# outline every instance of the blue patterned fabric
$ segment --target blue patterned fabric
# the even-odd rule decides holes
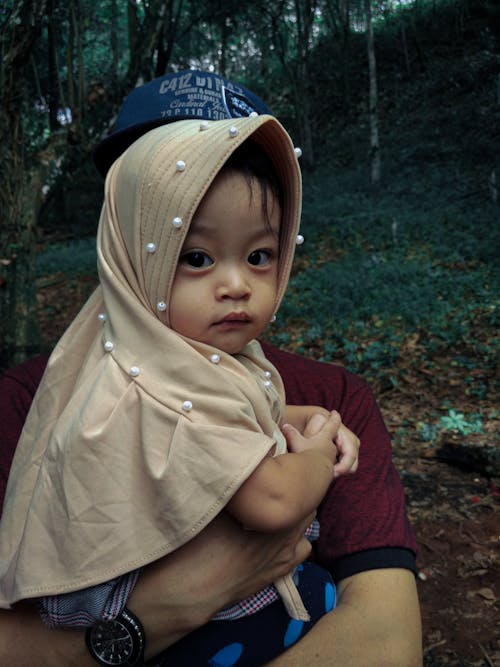
[[[319,619],[334,608],[336,602],[335,587],[329,573],[315,563],[307,562],[297,568],[296,581],[298,590],[311,618],[308,622],[291,619],[280,598],[257,613],[236,620],[222,621],[212,621],[185,637],[154,660],[147,663],[149,667],[256,667],[265,664],[285,651],[307,633]]]

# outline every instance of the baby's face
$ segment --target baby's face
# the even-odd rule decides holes
[[[217,177],[202,201],[193,219],[181,253],[170,297],[169,311],[171,327],[180,334],[215,347],[230,354],[239,353],[247,343],[262,332],[273,316],[278,280],[279,231],[281,214],[279,203],[268,191],[268,222],[263,212],[260,185],[254,180],[251,190],[245,176],[228,170]]]

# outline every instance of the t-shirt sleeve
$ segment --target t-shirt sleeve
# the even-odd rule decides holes
[[[27,414],[48,360],[47,356],[39,355],[7,371],[0,378],[0,508],[2,507],[11,463]]]
[[[331,485],[318,511],[321,530],[315,551],[318,561],[329,570],[337,580],[366,570],[390,567],[400,567],[415,571],[416,538],[406,515],[404,491],[400,478],[392,462],[390,438],[371,390],[363,380],[339,366],[313,361],[263,345],[265,354],[281,373],[286,391],[288,404],[317,404],[329,409],[336,409],[341,415],[344,422],[361,440],[359,468],[355,474],[342,476]]]

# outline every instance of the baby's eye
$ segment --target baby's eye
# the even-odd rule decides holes
[[[180,262],[189,266],[190,267],[199,269],[200,268],[206,268],[212,264],[213,264],[213,260],[205,253],[201,251],[192,251],[184,254],[180,257]]]
[[[262,249],[252,251],[248,257],[249,264],[256,266],[263,266],[269,263],[272,256],[272,254],[270,251]]]

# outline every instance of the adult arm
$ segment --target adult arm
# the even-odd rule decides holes
[[[416,540],[405,511],[404,490],[392,460],[390,439],[370,388],[359,378],[339,367],[305,360],[264,345],[264,353],[278,368],[285,384],[288,402],[300,405],[309,402],[323,406],[326,410],[338,410],[346,426],[359,436],[361,443],[358,471],[353,475],[340,477],[331,485],[318,511],[320,538],[314,548],[316,559],[331,572],[337,584],[339,594],[338,607],[323,619],[291,650],[272,663],[272,667],[292,667],[304,664],[321,666],[326,665],[366,665],[412,667],[422,664],[420,616],[415,580],[415,562]]]
[[[128,607],[142,620],[146,635],[146,659],[151,658],[191,631],[207,622],[216,611],[245,597],[287,573],[310,554],[310,546],[303,534],[313,517],[309,517],[291,530],[276,535],[261,535],[243,530],[227,516],[221,515],[205,530],[179,550],[146,568],[128,602]],[[88,655],[85,647],[83,631],[66,629],[51,630],[42,623],[34,603],[24,601],[11,610],[0,610],[0,664],[26,667],[95,667],[95,663]]]
[[[298,644],[270,663],[267,667],[332,667],[349,665],[349,667],[422,667],[422,662],[420,614],[414,576],[410,571],[402,569],[379,569],[359,573],[343,580],[338,585],[338,605],[335,610],[324,616]]]
[[[324,618],[296,645],[271,663],[269,667],[332,667],[343,665],[351,667],[418,667],[422,665],[419,609],[414,579],[410,571],[398,569],[384,569],[360,573],[344,580],[338,586],[339,600],[338,607]],[[10,664],[19,667],[30,667],[35,663],[40,667],[91,667],[95,664],[86,652],[82,632],[74,630],[50,630],[42,623],[34,605],[23,603],[14,610],[0,612],[0,664]],[[161,561],[139,583],[129,605],[143,620],[148,638],[148,658],[158,652],[203,621],[203,600],[221,604],[220,592],[213,591],[213,585],[203,589],[207,597],[192,588],[193,598],[175,608],[164,601],[174,599],[165,583]],[[226,571],[226,575],[234,570],[234,559]],[[235,597],[226,591],[228,600]],[[238,553],[237,563],[244,561]],[[252,590],[255,582],[247,582]],[[282,564],[290,565],[285,557]],[[243,594],[244,586],[236,595]],[[296,552],[298,560],[303,556]]]

